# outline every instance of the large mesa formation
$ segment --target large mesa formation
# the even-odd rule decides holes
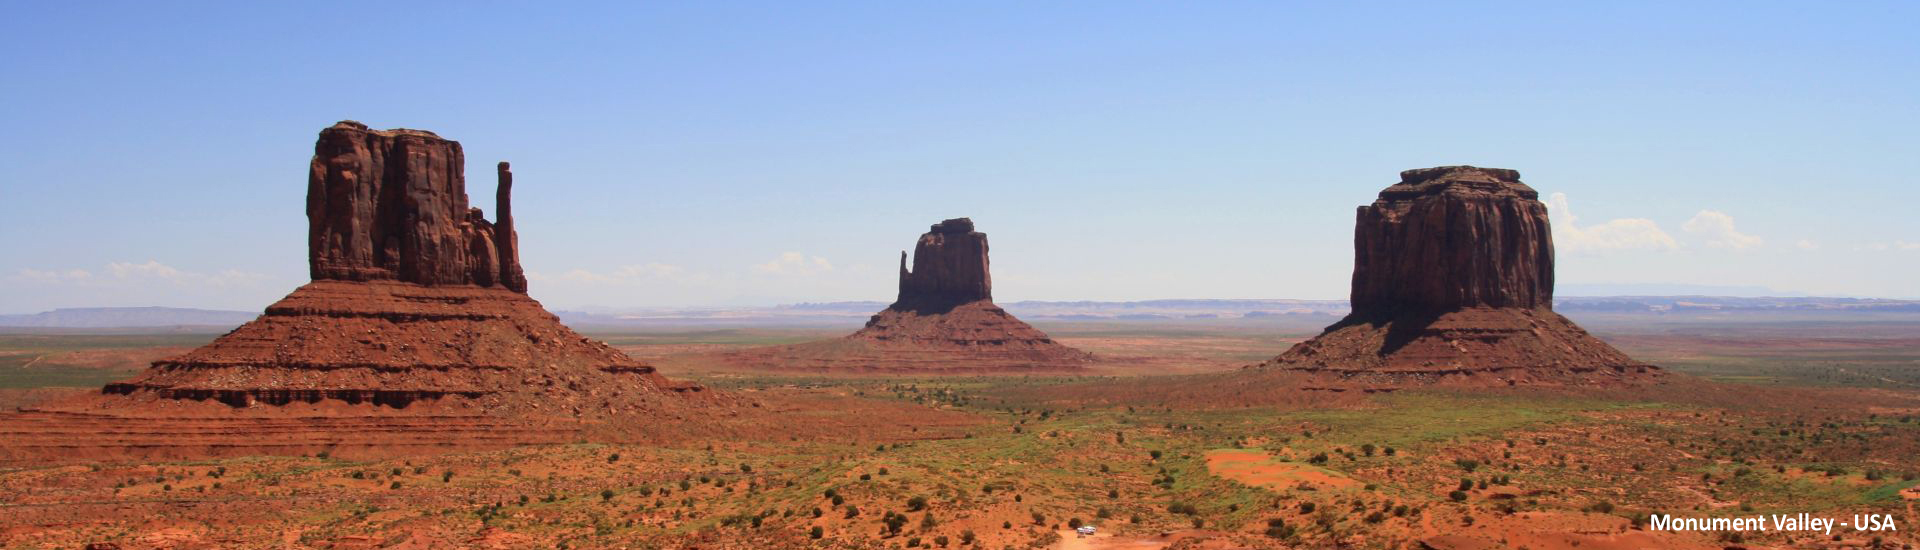
[[[15,434],[10,453],[33,452],[36,445],[61,446],[59,426],[113,423],[115,418],[151,418],[147,435],[167,441],[145,441],[130,433],[127,447],[204,446],[274,452],[346,446],[506,444],[568,437],[582,430],[642,426],[730,400],[698,386],[669,382],[651,367],[571,330],[527,295],[510,208],[512,175],[507,162],[498,164],[497,223],[468,205],[461,144],[422,130],[372,130],[358,122],[341,122],[320,132],[308,178],[309,260],[312,281],[267,308],[263,315],[195,350],[157,362],[135,379],[106,385],[99,395],[29,411],[23,424],[46,427]],[[245,442],[221,440],[218,433],[250,431]],[[184,417],[206,420],[182,425],[167,424]],[[301,422],[258,422],[247,420],[301,418]]]
[[[862,329],[841,339],[788,346],[745,350],[727,355],[729,362],[763,368],[833,372],[963,373],[1055,371],[1084,369],[1091,360],[1091,354],[1060,344],[1041,331],[1016,318],[992,302],[987,235],[977,231],[969,218],[956,218],[937,223],[916,242],[909,270],[907,253],[902,251],[898,298],[889,307],[872,316]]]
[[[1402,171],[1400,182],[1384,189],[1374,203],[1358,208],[1350,314],[1316,337],[1296,345],[1262,367],[1334,376],[1342,381],[1377,387],[1414,383],[1459,382],[1474,384],[1585,384],[1643,378],[1659,373],[1658,368],[1635,361],[1552,310],[1553,250],[1545,206],[1514,170],[1457,166]]]

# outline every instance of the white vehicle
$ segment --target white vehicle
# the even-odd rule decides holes
[[[1096,528],[1090,525],[1085,525],[1076,529],[1076,532],[1081,536],[1090,536],[1095,534]]]

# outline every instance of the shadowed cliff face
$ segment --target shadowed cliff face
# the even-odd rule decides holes
[[[315,280],[395,280],[429,285],[462,284],[505,287],[524,294],[527,285],[518,263],[510,210],[511,174],[505,162],[499,166],[500,185],[497,197],[502,213],[498,227],[484,219],[479,209],[469,207],[464,178],[464,156],[460,144],[425,131],[400,129],[377,132],[357,122],[344,121],[321,131],[310,167],[308,197],[310,275]]]
[[[1383,190],[1373,204],[1358,208],[1350,314],[1312,339],[1299,343],[1264,365],[1310,374],[1329,387],[1361,388],[1372,391],[1439,383],[1474,385],[1610,385],[1659,379],[1660,369],[1634,360],[1552,311],[1553,255],[1546,208],[1514,170],[1448,166],[1401,172],[1401,181]]]
[[[902,253],[898,299],[889,310],[939,313],[973,301],[992,301],[989,269],[987,236],[975,230],[970,218],[956,218],[935,224],[928,233],[922,235],[915,246],[912,271],[908,271],[906,252]]]
[[[1460,166],[1402,171],[1401,182],[1382,191],[1376,202],[1358,209],[1355,239],[1356,260],[1350,296],[1355,318],[1379,318],[1410,314],[1432,314],[1472,307],[1552,308],[1553,254],[1546,209],[1533,189],[1520,182],[1517,171]]]

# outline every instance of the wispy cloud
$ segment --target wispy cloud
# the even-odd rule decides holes
[[[18,269],[10,279],[16,281],[50,283],[69,282],[85,280],[92,278],[92,273],[84,269],[54,270],[41,270],[29,268]]]
[[[46,270],[29,268],[18,269],[11,276],[5,277],[8,281],[26,283],[83,286],[122,286],[159,283],[216,288],[221,288],[256,285],[266,279],[266,275],[230,269],[207,273],[183,270],[152,260],[141,263],[127,262],[110,262],[99,273],[79,268]]]
[[[768,262],[754,265],[753,269],[758,272],[776,275],[807,276],[827,273],[834,270],[834,266],[825,258],[817,256],[808,256],[799,252],[785,252],[775,259]]]
[[[648,281],[695,282],[706,279],[705,275],[691,272],[681,266],[655,262],[622,266],[611,271],[601,272],[576,268],[553,275],[536,272],[526,273],[529,279],[535,281],[556,281],[576,283],[614,283]]]
[[[1641,218],[1621,218],[1583,227],[1578,224],[1578,219],[1570,210],[1567,197],[1564,193],[1552,193],[1547,204],[1556,250],[1576,253],[1585,252],[1589,253],[1622,250],[1672,250],[1680,248],[1679,243],[1652,220]]]
[[[1739,232],[1736,228],[1734,218],[1728,214],[1715,210],[1703,210],[1683,224],[1682,228],[1685,232],[1704,238],[1707,246],[1715,248],[1723,248],[1742,250],[1760,247],[1765,243],[1761,237]]]
[[[1920,251],[1920,242],[1911,242],[1903,240],[1897,240],[1892,242],[1878,242],[1857,246],[1855,249],[1871,251]]]

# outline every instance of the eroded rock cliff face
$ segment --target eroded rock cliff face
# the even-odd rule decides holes
[[[510,206],[511,173],[506,162],[499,165],[497,203],[501,211],[498,225],[485,220],[479,208],[470,208],[464,177],[465,158],[460,144],[419,129],[372,130],[359,122],[343,121],[320,132],[308,177],[309,259],[312,280],[394,280],[429,285],[503,286],[523,294],[526,290],[524,274],[520,271]]]
[[[1546,208],[1515,170],[1457,166],[1402,171],[1400,182],[1384,189],[1373,204],[1358,208],[1350,316],[1259,367],[1325,375],[1323,382],[1382,390],[1409,384],[1460,383],[1473,385],[1564,384],[1599,384],[1646,379],[1660,374],[1658,368],[1633,360],[1552,310],[1554,259]]]
[[[955,218],[936,224],[916,242],[910,271],[906,255],[902,256],[897,301],[873,316],[861,330],[837,340],[745,350],[723,354],[725,361],[754,368],[824,372],[880,372],[934,374],[967,374],[1081,370],[1093,360],[1090,354],[1055,342],[1049,335],[1019,320],[992,302],[987,239],[968,218]]]
[[[1454,166],[1403,171],[1400,182],[1382,191],[1375,203],[1358,209],[1355,236],[1355,262],[1351,291],[1352,308],[1373,316],[1422,311],[1446,311],[1469,307],[1551,308],[1554,260],[1546,209],[1533,189],[1520,182],[1516,170]]]
[[[974,230],[974,223],[969,218],[955,218],[936,224],[917,241],[912,258],[912,270],[907,269],[908,255],[902,251],[898,299],[889,309],[904,311],[938,311],[971,302],[992,300],[987,236]]]

